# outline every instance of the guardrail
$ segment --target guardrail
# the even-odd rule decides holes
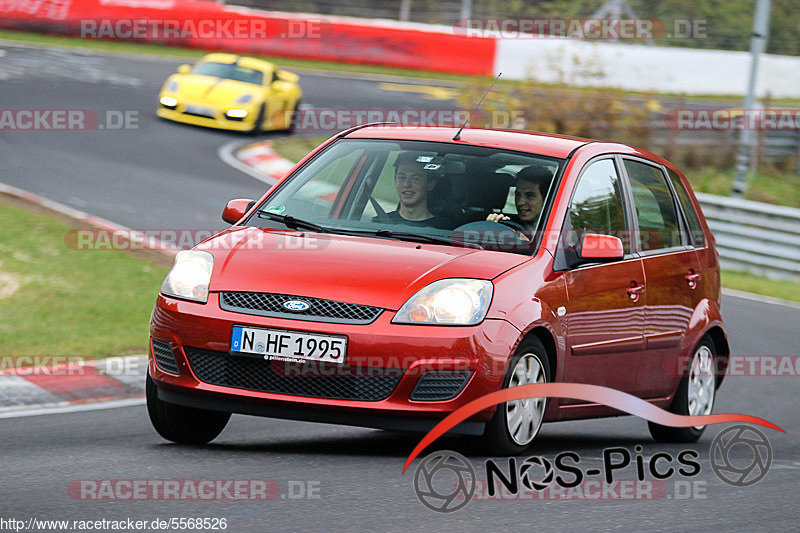
[[[743,271],[774,279],[784,279],[800,282],[800,209],[778,206],[733,198],[697,193],[697,197],[700,202],[710,228],[715,237],[720,256],[721,267],[725,269]]]

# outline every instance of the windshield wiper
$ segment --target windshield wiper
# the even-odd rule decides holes
[[[274,213],[263,209],[257,213],[260,218],[267,218],[271,220],[277,221],[282,223],[291,229],[304,229],[324,233],[330,233],[330,229],[312,222],[297,218],[293,216]]]
[[[385,229],[369,232],[379,237],[384,237],[407,241],[418,242],[420,241],[451,246],[455,244],[470,248],[484,249],[480,244],[449,238],[428,235],[409,232],[396,231]]]

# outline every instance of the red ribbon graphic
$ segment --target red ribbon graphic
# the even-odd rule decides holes
[[[760,425],[783,432],[782,428],[766,420],[754,416],[739,414],[719,414],[692,416],[679,415],[671,413],[635,396],[613,389],[596,385],[573,383],[546,383],[522,385],[494,392],[472,401],[453,412],[431,429],[413,450],[404,464],[404,473],[413,460],[429,445],[442,435],[464,420],[484,409],[506,402],[528,398],[568,398],[606,405],[613,408],[665,426],[682,427],[699,426],[730,422],[742,422]]]

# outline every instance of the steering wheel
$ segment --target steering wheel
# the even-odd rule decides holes
[[[496,222],[518,231],[523,233],[524,235],[528,230],[526,227],[519,223],[511,220],[500,220]]]

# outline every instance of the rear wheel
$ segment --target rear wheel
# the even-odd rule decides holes
[[[688,374],[682,378],[670,408],[670,412],[677,414],[694,416],[711,414],[715,400],[716,382],[714,358],[717,354],[713,341],[707,334],[700,341],[693,354]],[[681,427],[670,427],[648,422],[649,429],[653,438],[659,441],[670,442],[696,442],[704,432],[705,426]]]
[[[146,378],[146,389],[147,409],[152,425],[164,439],[181,444],[205,444],[217,437],[222,431],[230,418],[231,414],[170,404],[159,399],[156,386],[149,374]]]
[[[499,455],[514,455],[522,453],[528,449],[541,428],[547,403],[547,398],[527,398],[498,405],[495,414],[487,425],[483,438],[487,453]],[[537,338],[533,337],[523,341],[513,357],[502,387],[507,388],[536,383],[546,383],[551,381],[551,373],[545,348]]]

